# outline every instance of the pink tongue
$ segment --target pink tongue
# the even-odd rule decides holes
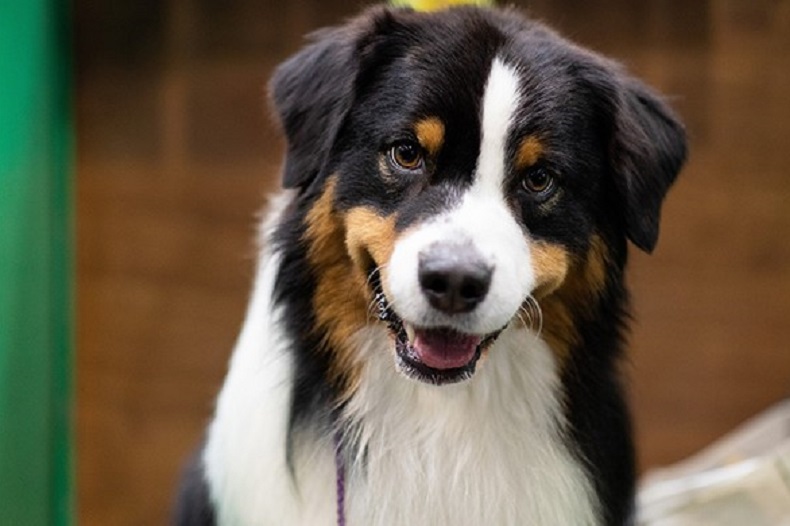
[[[429,367],[442,370],[462,367],[468,364],[474,357],[477,347],[481,341],[480,337],[461,333],[445,329],[416,329],[412,346],[417,356],[422,363]]]

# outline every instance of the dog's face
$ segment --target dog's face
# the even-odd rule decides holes
[[[514,13],[461,8],[435,14],[377,9],[340,28],[319,34],[316,41],[281,67],[272,82],[273,97],[288,139],[284,186],[299,188],[307,255],[317,285],[312,301],[317,323],[331,345],[342,348],[354,331],[369,323],[371,307],[392,335],[392,350],[401,371],[412,378],[438,385],[470,378],[477,363],[504,330],[537,329],[540,322],[572,333],[573,302],[591,302],[606,290],[608,274],[622,270],[626,237],[648,252],[656,245],[660,205],[686,154],[682,129],[667,108],[645,87],[621,73],[616,66],[570,44],[538,24],[525,21]],[[530,306],[543,301],[545,320],[537,320]],[[335,359],[353,361],[353,355]]]

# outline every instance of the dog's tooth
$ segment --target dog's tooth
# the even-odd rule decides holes
[[[415,331],[414,327],[409,324],[404,324],[404,327],[406,331],[408,338],[409,341],[412,342],[414,341]]]

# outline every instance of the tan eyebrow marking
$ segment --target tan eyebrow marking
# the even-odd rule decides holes
[[[415,133],[420,144],[428,153],[434,156],[439,152],[444,143],[445,131],[445,124],[437,117],[433,116],[422,119],[415,124],[414,129]]]
[[[521,141],[516,153],[515,164],[517,169],[519,170],[527,168],[537,163],[544,151],[543,145],[538,137],[534,135],[529,135]]]

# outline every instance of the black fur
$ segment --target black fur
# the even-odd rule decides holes
[[[183,473],[176,504],[171,522],[175,526],[215,526],[216,522],[214,510],[210,500],[209,492],[201,460],[201,451],[197,451],[189,461]]]
[[[610,257],[606,287],[592,311],[578,311],[574,313],[582,342],[571,351],[570,359],[563,372],[562,380],[567,394],[567,416],[572,425],[572,436],[588,466],[598,493],[604,515],[603,524],[612,525],[631,524],[634,501],[635,479],[635,465],[630,416],[624,394],[619,365],[623,350],[625,324],[628,318],[628,294],[623,283],[623,273],[627,257],[624,239],[607,239]]]
[[[315,289],[315,278],[311,267],[307,261],[306,247],[297,241],[304,237],[304,225],[302,221],[308,209],[295,210],[292,216],[279,227],[273,241],[284,256],[276,281],[274,294],[275,300],[283,306],[283,323],[288,334],[295,341],[294,364],[295,374],[292,405],[290,413],[289,436],[304,426],[326,427],[331,420],[331,412],[337,392],[328,380],[327,373],[329,369],[329,352],[324,346],[321,336],[314,329],[316,323],[312,302],[312,293]],[[292,468],[292,447],[294,440],[288,440],[288,461]],[[296,204],[300,209],[304,205],[303,201]]]

